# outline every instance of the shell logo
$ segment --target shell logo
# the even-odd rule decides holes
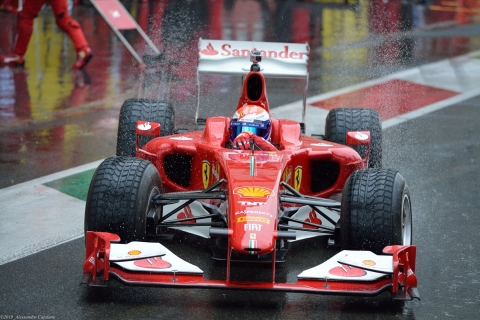
[[[364,265],[369,266],[375,266],[376,264],[374,261],[370,260],[364,260],[363,263]]]
[[[233,190],[234,194],[238,194],[242,196],[242,197],[263,198],[268,198],[269,196],[274,194],[273,190],[263,187],[240,187]]]
[[[128,252],[128,255],[137,256],[135,255],[140,255],[141,253],[141,251],[139,250],[132,250]]]

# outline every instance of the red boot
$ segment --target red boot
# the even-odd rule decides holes
[[[90,60],[93,56],[91,49],[88,47],[82,50],[77,53],[77,59],[75,63],[73,64],[72,68],[75,69],[82,69]]]
[[[19,66],[23,66],[25,62],[24,56],[20,56],[16,54],[12,54],[8,55],[0,56],[0,63],[2,64]]]

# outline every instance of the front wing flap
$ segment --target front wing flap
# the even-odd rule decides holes
[[[167,287],[235,289],[283,291],[324,294],[351,295],[362,295],[369,296],[376,295],[384,291],[391,290],[395,299],[402,300],[420,299],[417,288],[417,280],[415,274],[415,264],[416,246],[387,246],[383,251],[388,255],[376,255],[369,251],[342,251],[318,266],[304,271],[299,275],[296,283],[262,282],[257,282],[222,280],[210,280],[205,278],[201,269],[181,259],[159,243],[133,242],[126,244],[116,244],[119,240],[119,236],[109,233],[87,231],[86,259],[83,269],[83,278],[82,282],[91,286],[105,286],[111,275],[128,285],[150,285]]]

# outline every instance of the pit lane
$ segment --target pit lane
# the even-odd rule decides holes
[[[405,176],[411,190],[414,215],[414,242],[418,247],[417,272],[422,300],[400,304],[391,302],[388,294],[373,298],[340,297],[285,293],[249,292],[210,290],[181,290],[125,287],[114,283],[112,288],[93,290],[78,285],[83,261],[83,239],[78,239],[0,266],[2,282],[0,310],[2,314],[17,315],[54,316],[58,318],[225,318],[316,318],[325,317],[367,319],[374,317],[420,319],[455,317],[474,320],[478,312],[479,292],[478,252],[480,248],[476,238],[480,203],[478,197],[479,184],[478,163],[480,149],[478,139],[480,129],[478,124],[480,100],[477,96],[393,126],[384,130],[384,166],[397,169]],[[280,271],[295,274],[302,270],[303,264],[310,266],[317,264],[330,254],[321,239],[294,245]],[[190,257],[202,262],[206,268],[213,262],[203,245],[186,238],[190,245],[173,244],[172,249],[181,256]],[[114,132],[106,135],[107,145],[114,145]],[[24,226],[31,234],[43,232],[37,229]],[[268,87],[270,99],[275,97],[276,90]],[[83,124],[86,120],[76,120]]]
[[[325,316],[339,318],[369,319],[373,317],[418,319],[454,317],[474,319],[478,304],[478,252],[480,246],[475,239],[479,222],[478,207],[478,163],[480,148],[477,138],[480,133],[478,124],[480,96],[466,101],[385,130],[385,167],[396,168],[404,174],[411,190],[414,214],[414,243],[418,246],[417,272],[422,300],[403,303],[390,301],[390,295],[386,293],[373,298],[328,296],[288,293],[146,288],[126,287],[113,282],[110,288],[89,288],[79,285],[83,260],[83,239],[78,239],[0,266],[3,281],[1,311],[10,314],[44,314],[55,315],[59,318],[88,318],[100,316],[104,318],[266,318],[315,318]],[[294,244],[287,256],[287,261],[279,267],[280,278],[284,273],[296,274],[308,266],[318,264],[332,252],[325,248],[325,241],[316,239]],[[203,244],[186,238],[183,242],[166,246],[183,258],[192,260],[207,271],[220,266],[210,259],[210,254]]]

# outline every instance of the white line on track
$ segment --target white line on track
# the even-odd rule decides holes
[[[1,205],[0,212],[0,265],[10,262],[81,237],[83,236],[83,219],[85,207],[85,202],[43,185],[45,183],[95,168],[100,164],[101,160],[32,180],[0,190],[0,201]]]
[[[95,168],[99,165],[102,160],[94,162],[43,177],[0,190],[0,244],[0,265],[10,262],[82,237],[83,233],[83,221],[85,202],[43,185],[45,183]],[[405,80],[459,92],[456,96],[424,107],[400,116],[384,121],[382,125],[384,129],[441,109],[480,95],[480,59],[474,59],[480,55],[480,50],[465,55],[394,73],[384,77],[308,98],[307,104],[320,101],[395,79]],[[325,120],[328,111],[320,108],[309,106],[307,110],[307,134],[318,133],[323,133]],[[298,101],[272,109],[273,116],[277,118],[287,118],[301,122],[302,101]]]
[[[328,110],[308,105],[321,101],[384,83],[388,81],[398,79],[447,90],[459,92],[456,96],[426,106],[402,115],[383,121],[382,126],[384,129],[441,109],[460,102],[467,100],[480,94],[480,88],[478,84],[480,83],[480,51],[476,51],[471,53],[405,70],[399,71],[383,77],[353,85],[326,93],[307,98],[307,115],[306,132],[308,136],[313,133],[324,134],[324,125]],[[272,109],[273,116],[277,118],[287,118],[301,122],[302,101],[300,100],[295,102]]]
[[[447,107],[461,102],[472,98],[476,96],[480,95],[480,87],[475,89],[441,101],[429,105],[411,112],[396,117],[382,122],[382,128],[385,129],[399,124],[419,117],[424,115]]]

